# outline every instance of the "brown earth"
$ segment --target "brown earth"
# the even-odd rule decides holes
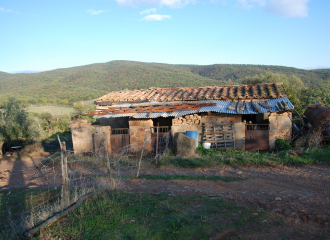
[[[301,167],[239,167],[235,168],[226,166],[210,168],[187,169],[170,166],[164,166],[159,168],[153,167],[142,170],[139,174],[167,175],[216,176],[239,177],[247,178],[247,180],[227,182],[222,181],[190,180],[161,180],[131,179],[123,178],[120,188],[126,191],[142,193],[157,193],[164,192],[170,195],[179,195],[188,196],[203,195],[226,200],[241,206],[255,208],[258,214],[269,212],[263,221],[250,223],[235,229],[229,229],[224,233],[217,235],[212,239],[330,239],[330,165],[313,165]],[[18,184],[33,187],[40,184],[41,174],[37,183],[32,174],[38,174],[33,166],[45,157],[39,156],[25,158],[0,160],[0,189],[6,187],[14,187]],[[21,172],[28,175],[14,174]]]
[[[234,168],[230,167],[187,169],[172,167],[151,168],[140,174],[174,175],[192,175],[240,177],[249,178],[245,181],[235,181],[231,182],[198,180],[168,180],[124,179],[122,188],[127,191],[146,193],[154,193],[165,192],[171,195],[181,195],[185,196],[202,195],[224,199],[241,206],[255,207],[262,212],[271,212],[266,219],[259,223],[251,223],[244,227],[237,229],[232,229],[225,234],[221,234],[212,239],[231,239],[236,237],[246,239],[326,239],[330,238],[330,200],[330,167],[326,165],[316,165],[295,168],[279,167],[272,168],[268,167],[248,168]]]

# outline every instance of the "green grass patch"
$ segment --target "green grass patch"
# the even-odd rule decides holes
[[[232,150],[222,151],[217,153],[213,152],[210,154],[201,153],[200,157],[192,158],[184,158],[173,156],[173,155],[165,157],[159,162],[159,166],[164,166],[173,165],[179,167],[189,168],[206,167],[212,167],[225,165],[234,166],[295,166],[315,164],[326,163],[330,163],[330,148],[325,147],[320,149],[307,150],[297,156],[293,155],[290,151],[287,150],[278,152],[268,153],[270,152],[252,152]]]
[[[233,177],[215,176],[197,176],[179,175],[141,175],[137,178],[149,179],[153,180],[157,179],[168,180],[215,180],[213,181],[220,180],[226,182],[236,181],[240,181],[247,180],[247,178],[237,178]]]
[[[48,228],[48,230],[52,238],[72,239],[186,239],[209,239],[217,234],[226,230],[246,225],[250,222],[255,221],[265,216],[262,213],[257,216],[252,215],[256,210],[238,206],[216,198],[211,198],[203,196],[192,197],[172,196],[165,194],[156,194],[158,195],[129,193],[118,191],[111,193],[105,193],[95,196],[92,200],[81,205],[76,210]]]
[[[49,106],[41,106],[39,107],[29,107],[27,110],[27,112],[38,113],[43,113],[48,112],[52,114],[53,115],[62,115],[71,114],[77,111],[73,108],[67,107]]]

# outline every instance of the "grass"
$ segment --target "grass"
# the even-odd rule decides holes
[[[39,107],[31,107],[27,109],[28,112],[39,113],[49,112],[50,113],[53,115],[61,115],[70,114],[75,112],[75,109],[73,108],[67,107],[49,106],[41,106]]]
[[[226,177],[222,176],[197,176],[179,175],[140,175],[138,178],[148,179],[153,180],[157,179],[168,180],[215,180],[213,181],[220,180],[226,182],[238,181],[247,180],[247,178]]]
[[[293,155],[290,151],[283,151],[270,153],[268,152],[252,152],[232,150],[222,151],[217,153],[207,154],[200,154],[200,156],[195,158],[182,158],[171,155],[165,157],[159,162],[159,166],[165,165],[163,166],[173,165],[179,167],[188,168],[207,167],[211,167],[227,165],[232,166],[294,166],[315,164],[326,163],[330,163],[330,147],[325,147],[321,149],[306,150],[298,156]]]
[[[100,195],[96,195],[94,199],[80,206],[74,211],[58,222],[50,226],[35,239],[43,239],[46,235],[48,238],[77,239],[207,239],[229,229],[233,229],[257,221],[266,215],[264,214],[252,215],[257,210],[237,206],[217,198],[211,198],[203,196],[192,197],[172,196],[163,193],[155,195],[147,194],[126,193],[121,191],[117,191],[112,193],[104,193]]]

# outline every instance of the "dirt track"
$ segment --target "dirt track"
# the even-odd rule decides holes
[[[189,196],[196,195],[203,195],[222,198],[243,206],[255,206],[265,211],[271,211],[285,222],[285,226],[278,227],[269,232],[272,238],[267,234],[267,239],[276,239],[277,232],[300,232],[304,235],[297,238],[291,236],[289,239],[311,239],[329,232],[330,216],[330,166],[308,166],[296,168],[271,168],[267,167],[253,168],[241,168],[221,167],[223,168],[186,169],[171,167],[154,168],[144,172],[141,174],[149,174],[178,175],[182,174],[189,175],[198,175],[242,177],[249,178],[245,181],[224,182],[220,181],[176,180],[167,180],[125,179],[123,189],[136,192],[154,193],[165,192],[169,194]],[[249,237],[245,235],[248,239],[263,239],[264,234],[258,236],[254,235]]]
[[[279,217],[284,219],[285,226],[274,227],[265,235],[243,235],[248,239],[262,239],[267,235],[273,238],[267,237],[267,239],[280,239],[273,236],[279,236],[275,230],[286,234],[289,232],[300,232],[304,235],[297,238],[291,236],[287,239],[312,239],[316,236],[319,236],[330,233],[330,166],[326,165],[320,165],[316,166],[309,166],[294,168],[279,167],[273,168],[268,167],[248,168],[243,167],[237,168],[228,167],[189,169],[179,168],[170,166],[158,168],[154,167],[143,171],[139,174],[172,175],[228,176],[235,177],[243,177],[248,179],[244,181],[232,181],[234,182],[191,180],[169,180],[123,179],[122,190],[144,193],[156,193],[165,192],[172,195],[182,195],[186,196],[199,195],[203,195],[215,197],[228,200],[242,206],[256,206],[263,211],[271,211]],[[3,187],[11,187],[21,180],[17,177],[12,177],[16,171],[31,165],[40,158],[25,159],[2,161],[0,164],[0,189]],[[32,180],[30,183],[25,182],[26,185],[36,185]],[[222,236],[217,239],[226,239],[226,237]],[[25,175],[23,178],[27,179]]]

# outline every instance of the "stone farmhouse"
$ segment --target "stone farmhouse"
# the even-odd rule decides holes
[[[141,149],[145,141],[145,149],[154,150],[155,136],[162,137],[166,134],[172,137],[174,147],[178,134],[188,131],[198,131],[198,143],[211,143],[211,147],[217,149],[228,149],[232,148],[249,151],[262,150],[272,150],[275,146],[275,140],[279,138],[291,140],[292,134],[292,111],[294,107],[289,100],[282,83],[265,83],[267,84],[223,86],[164,88],[153,88],[137,90],[117,91],[111,92],[95,100],[96,111],[86,114],[94,116],[97,120],[96,124],[91,124],[86,121],[77,120],[71,122],[73,144],[75,153],[93,150],[98,143],[102,140],[107,147],[107,151],[110,152],[128,145],[133,151]]]

